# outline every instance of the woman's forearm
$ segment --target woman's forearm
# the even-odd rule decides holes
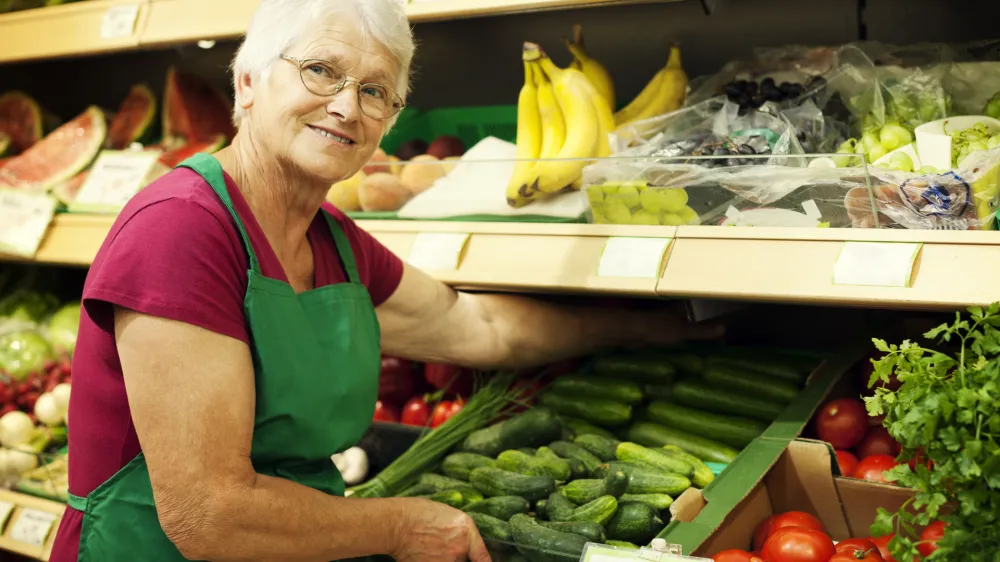
[[[194,508],[198,513],[160,514],[164,529],[185,557],[192,559],[220,561],[327,561],[393,552],[403,531],[403,508],[400,499],[357,499],[332,496],[284,479],[258,475],[252,486],[233,489],[222,489],[210,494],[201,505]],[[167,523],[180,518],[175,524]]]

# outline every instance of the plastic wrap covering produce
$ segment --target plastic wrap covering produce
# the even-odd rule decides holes
[[[56,355],[52,347],[44,336],[42,329],[36,324],[21,319],[0,319],[0,373],[19,381],[27,377],[32,372],[41,371],[45,363],[50,360],[55,359]]]
[[[694,106],[648,120],[633,123],[619,129],[612,135],[612,144],[617,147],[616,157],[648,157],[669,159],[705,167],[734,166],[761,164],[804,166],[802,159],[788,159],[781,156],[791,154],[803,154],[802,146],[798,142],[795,129],[786,117],[762,112],[750,112],[740,116],[739,106],[723,97],[717,97]],[[770,154],[772,158],[746,158]],[[724,157],[715,159],[700,159],[713,156]]]
[[[930,229],[939,230],[994,229],[1000,179],[1000,147],[991,150],[974,152],[965,159],[957,169],[941,174],[919,174],[877,169],[869,169],[872,176],[872,188],[878,215],[878,227],[885,228]],[[876,226],[876,216],[870,204],[867,188],[859,186],[848,192],[844,204],[850,214],[853,227],[870,228]]]
[[[685,225],[690,224],[714,224],[732,226],[849,227],[854,223],[850,211],[845,206],[847,195],[858,189],[867,194],[868,181],[863,168],[842,168],[764,165],[725,167],[710,167],[683,163],[680,159],[610,159],[587,167],[584,171],[584,188],[590,205],[589,220],[596,223]],[[789,160],[809,161],[812,157],[788,156]],[[874,214],[869,197],[867,213]]]

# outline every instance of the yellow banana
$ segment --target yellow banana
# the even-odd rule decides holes
[[[536,61],[532,61],[538,93],[537,97],[542,129],[542,143],[539,157],[545,159],[557,157],[566,139],[566,123],[561,109],[556,97],[553,84]]]
[[[577,24],[573,26],[573,41],[564,38],[563,40],[574,58],[571,66],[583,72],[594,86],[600,95],[607,103],[612,112],[616,106],[616,100],[614,84],[609,72],[600,62],[590,57],[586,50],[583,39],[581,25]]]
[[[535,77],[535,63],[524,61],[525,81],[518,98],[518,107],[516,149],[515,156],[518,161],[514,166],[514,171],[508,185],[507,192],[508,200],[518,199],[520,192],[528,180],[532,180],[531,174],[535,159],[539,158],[542,142],[542,131]]]
[[[612,151],[610,146],[609,135],[614,132],[616,128],[612,111],[596,88],[589,80],[581,83],[581,86],[586,92],[593,105],[597,115],[598,128],[598,133],[597,146],[595,150],[595,156],[600,157],[606,157],[611,155]]]
[[[686,96],[687,84],[687,76],[681,65],[681,55],[679,46],[675,45],[671,47],[668,64],[659,71],[634,100],[626,107],[615,114],[615,123],[619,128],[626,124],[647,119],[677,110],[683,105]]]

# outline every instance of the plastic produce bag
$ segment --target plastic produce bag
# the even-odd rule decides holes
[[[32,372],[41,371],[46,361],[55,359],[55,354],[51,346],[37,325],[33,323],[17,319],[0,320],[0,372],[18,381],[25,379]]]
[[[945,69],[944,65],[926,69],[916,68],[904,68],[896,66],[878,67],[885,112],[882,121],[886,123],[896,123],[912,131],[921,124],[947,117],[950,113],[951,97],[945,92],[941,77]]]
[[[761,112],[751,112],[739,116],[739,107],[724,97],[716,97],[700,104],[647,120],[630,124],[615,131],[610,137],[616,156],[667,158],[708,167],[765,164],[800,165],[780,156],[791,154],[802,154],[803,150],[797,139],[796,130],[784,116]],[[725,158],[708,160],[696,158],[706,156],[725,156]],[[771,157],[753,158],[758,155]]]

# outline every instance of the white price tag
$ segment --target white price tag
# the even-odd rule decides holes
[[[11,514],[11,513],[16,505],[12,503],[7,501],[0,501],[0,533],[2,533]]]
[[[416,237],[411,248],[407,261],[415,267],[426,270],[455,270],[459,267],[462,252],[469,238],[469,233],[419,233]]]
[[[111,39],[123,37],[127,37],[133,35],[139,10],[139,4],[131,4],[127,5],[115,6],[108,8],[102,19],[100,33],[102,39]]]
[[[12,527],[10,538],[16,541],[39,547],[43,546],[53,526],[57,516],[51,513],[25,508],[15,520]]]
[[[851,242],[846,242],[834,266],[833,283],[837,285],[852,285],[898,287],[909,287],[914,263],[922,243]]]
[[[71,211],[94,212],[117,212],[140,190],[148,184],[157,174],[159,153],[155,151],[102,151],[89,172],[75,199],[69,206]]]
[[[46,194],[24,190],[0,189],[0,251],[24,257],[33,257],[53,217],[57,201]]]
[[[580,559],[581,562],[618,562],[639,560],[651,562],[711,562],[710,559],[680,555],[680,546],[669,547],[664,550],[657,549],[655,544],[651,547],[642,547],[638,549],[620,548],[597,543],[587,543]],[[656,541],[661,539],[653,539]]]
[[[671,240],[666,238],[610,237],[607,241],[599,263],[597,275],[601,277],[623,277],[656,279],[660,273],[660,269],[664,254]]]

